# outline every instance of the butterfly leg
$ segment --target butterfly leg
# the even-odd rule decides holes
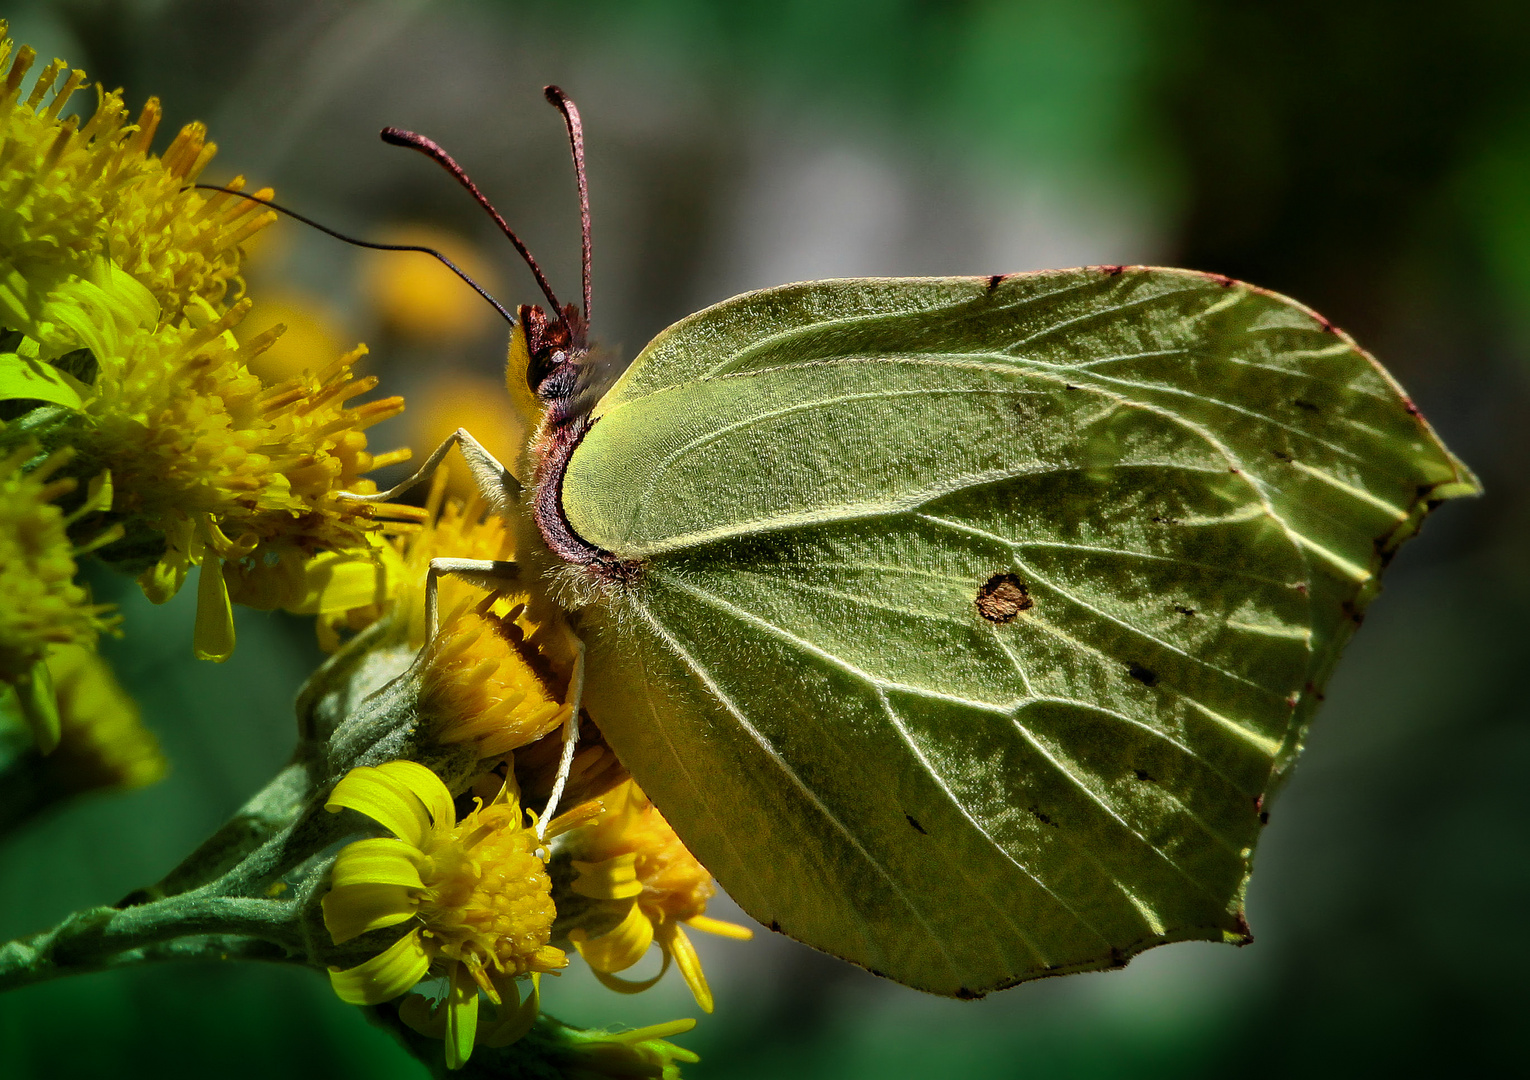
[[[387,502],[405,493],[430,477],[453,446],[459,446],[473,478],[480,491],[496,512],[503,512],[522,487],[508,469],[486,450],[464,428],[459,428],[441,444],[409,478],[385,491],[366,495],[349,492],[339,492],[340,498],[358,502]]]
[[[576,650],[570,682],[567,705],[571,708],[563,726],[563,745],[557,773],[548,801],[536,826],[538,841],[544,840],[548,826],[557,808],[570,774],[578,737],[579,718],[585,679],[585,662],[586,650],[583,640],[576,640]]]
[[[422,657],[439,630],[438,593],[438,578],[444,574],[450,574],[481,588],[491,591],[518,580],[518,565],[511,561],[450,558],[436,558],[431,560],[426,575],[425,590],[426,612],[426,650],[422,650]]]

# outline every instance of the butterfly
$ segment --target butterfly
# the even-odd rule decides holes
[[[390,499],[460,446],[484,495],[522,525],[516,565],[438,559],[432,571],[549,590],[583,643],[571,694],[685,842],[745,910],[771,928],[921,991],[968,998],[1039,976],[1119,966],[1146,947],[1179,940],[1250,941],[1242,899],[1271,797],[1288,776],[1330,673],[1394,553],[1441,501],[1480,490],[1387,372],[1332,323],[1290,299],[1216,274],[1112,265],[971,278],[870,278],[798,283],[737,296],[671,325],[622,368],[590,350],[590,232],[579,113],[565,93],[547,88],[566,121],[582,203],[585,303],[561,305],[528,251],[448,154],[423,137],[389,128],[383,138],[434,156],[490,211],[535,273],[549,306],[521,306],[513,319],[506,386],[536,432],[517,461],[498,463],[462,430]]]

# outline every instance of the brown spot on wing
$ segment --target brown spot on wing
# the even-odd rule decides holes
[[[1017,576],[1011,573],[1000,573],[994,575],[978,589],[975,604],[980,616],[995,624],[1005,624],[1013,621],[1020,612],[1032,608],[1033,604],[1026,587]]]

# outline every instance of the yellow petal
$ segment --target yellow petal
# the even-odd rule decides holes
[[[412,987],[426,974],[429,962],[417,932],[411,932],[398,940],[390,948],[355,967],[343,971],[331,968],[329,974],[334,991],[346,1003],[359,1005],[374,1005],[393,999]]]
[[[419,849],[430,830],[430,821],[425,807],[413,791],[396,777],[380,768],[362,766],[351,770],[336,786],[325,806],[327,811],[336,812],[343,808],[353,809],[378,821],[406,843]]]
[[[620,924],[596,938],[589,940],[584,932],[575,929],[570,935],[570,939],[591,968],[599,972],[615,972],[624,970],[638,962],[652,943],[654,935],[653,924],[637,905],[633,904]]]
[[[199,574],[197,615],[194,630],[194,654],[199,659],[222,662],[228,659],[234,650],[235,638],[232,608],[226,583],[222,571],[222,561],[208,554],[202,563]]]
[[[580,827],[593,823],[604,813],[605,809],[601,801],[592,799],[560,814],[549,824],[547,836],[551,838]],[[579,768],[576,757],[575,774],[577,775]]]
[[[633,852],[597,862],[572,861],[572,865],[579,873],[571,889],[578,894],[597,899],[629,899],[641,895],[644,886],[638,878],[635,866],[637,853]]]
[[[713,1012],[713,998],[697,954],[681,926],[675,923],[667,923],[659,929],[660,942],[666,953],[673,955],[677,966],[700,1008],[707,1013]]]
[[[493,1026],[480,1034],[479,1042],[487,1046],[497,1048],[510,1045],[526,1035],[534,1024],[539,1011],[539,973],[532,973],[530,991],[525,998],[517,1000],[518,991],[514,980],[504,980],[499,990],[505,1003],[498,1011],[498,1018]]]
[[[189,571],[189,564],[184,551],[172,545],[158,563],[143,572],[136,580],[151,603],[163,604],[179,592]]]
[[[616,992],[629,995],[643,992],[655,985],[666,974],[671,963],[670,954],[664,953],[661,968],[657,974],[646,980],[636,981],[624,979],[616,975],[600,971],[592,968],[592,973],[603,986]]]
[[[302,567],[302,595],[293,599],[285,608],[297,614],[328,614],[385,602],[388,598],[391,564],[400,562],[397,551],[392,545],[384,543],[375,547],[322,552],[309,559]]]
[[[325,925],[336,944],[342,944],[370,931],[398,924],[414,916],[419,903],[412,890],[398,885],[358,884],[332,889],[321,901]]]
[[[534,972],[541,971],[553,972],[568,965],[568,960],[565,953],[559,948],[549,945],[545,945],[538,948],[533,955],[531,962],[534,966]]]
[[[700,931],[738,940],[752,940],[754,935],[752,929],[736,924],[703,916],[697,916],[684,920],[685,924]]]
[[[378,766],[379,770],[407,787],[423,805],[438,828],[451,828],[456,822],[456,813],[452,796],[444,784],[434,772],[425,766],[413,761],[397,760]]]
[[[453,968],[445,1009],[447,1015],[445,1039],[446,1062],[448,1069],[456,1070],[464,1067],[472,1052],[476,1034],[479,1003],[479,988],[464,964],[459,963]]]
[[[345,886],[374,884],[424,888],[417,867],[424,856],[415,848],[398,839],[377,838],[353,842],[341,851],[332,870],[332,886],[337,889]]]

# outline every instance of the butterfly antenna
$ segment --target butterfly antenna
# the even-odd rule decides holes
[[[422,245],[394,244],[367,241],[344,234],[302,214],[263,198],[236,189],[199,183],[192,186],[197,189],[221,192],[260,204],[350,245],[374,250],[416,252],[427,254],[440,261],[482,297],[511,325],[515,325],[515,319],[504,306],[442,252]]]
[[[457,162],[435,142],[419,134],[388,126],[380,132],[381,138],[389,144],[414,149],[433,159],[455,178],[489,214],[525,261],[554,312],[561,312],[561,307],[546,277],[526,246]]]
[[[582,238],[582,277],[585,326],[591,325],[591,265],[592,253],[591,224],[581,119],[575,104],[562,89],[555,85],[544,86],[544,95],[562,114],[568,133],[575,170],[580,207]]]

